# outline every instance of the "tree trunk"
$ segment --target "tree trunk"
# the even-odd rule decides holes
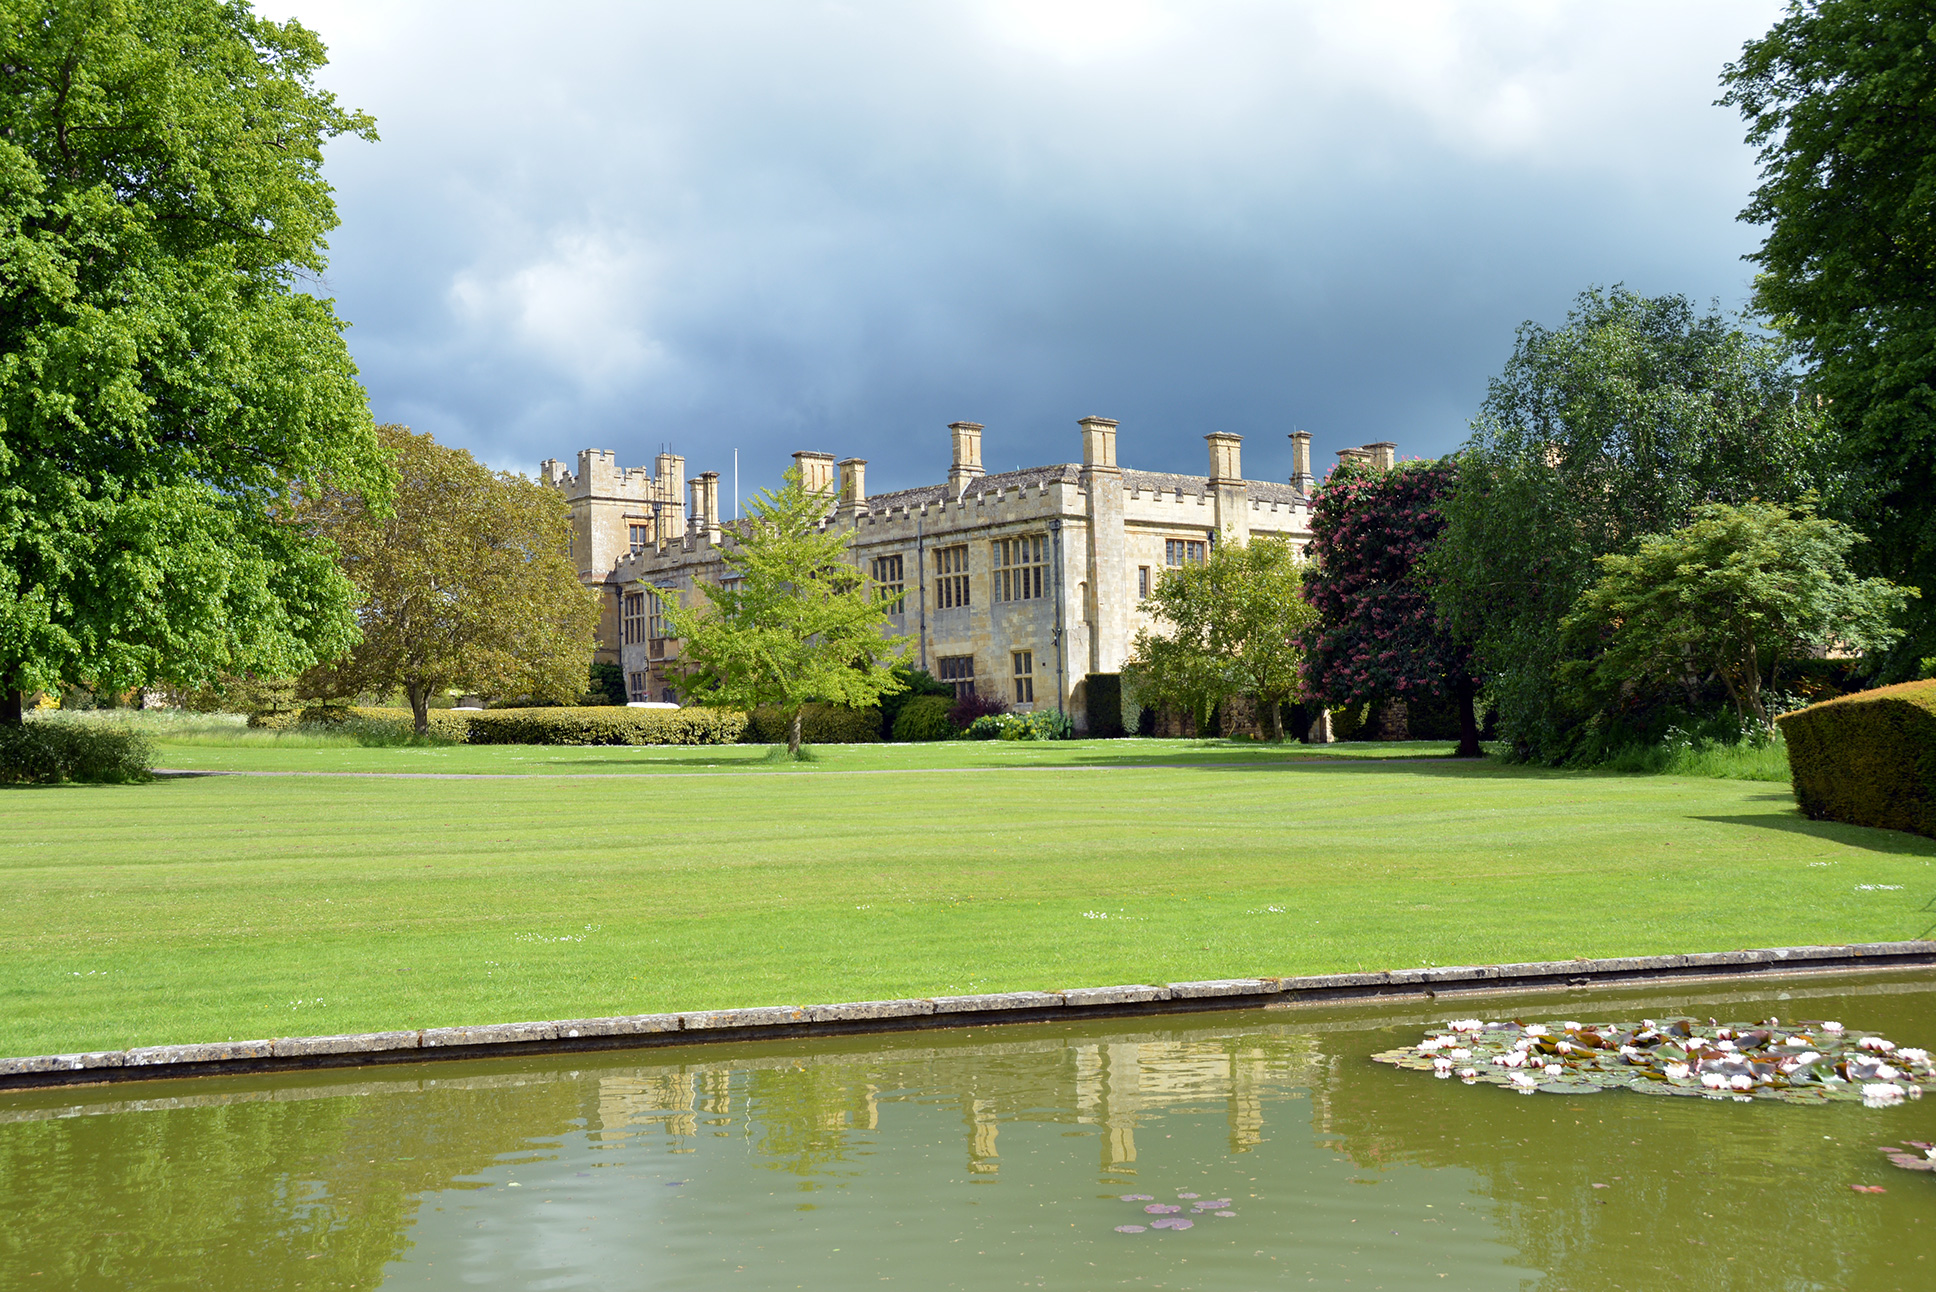
[[[1460,758],[1477,758],[1485,756],[1481,747],[1475,707],[1476,686],[1471,678],[1462,674],[1458,678],[1454,688],[1458,710],[1460,729],[1459,746],[1454,756]]]
[[[788,754],[790,758],[798,759],[802,741],[802,711],[797,707],[792,714],[788,730]]]
[[[1254,700],[1258,721],[1263,738],[1268,742],[1279,743],[1284,739],[1280,703],[1274,699],[1258,695]]]
[[[413,718],[413,729],[416,736],[421,737],[428,736],[428,705],[429,693],[428,688],[418,684],[408,684],[405,689],[411,707]]]

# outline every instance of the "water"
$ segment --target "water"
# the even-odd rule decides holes
[[[1449,1016],[1618,1019],[1686,1012],[1703,1018],[1834,1017],[1906,1044],[1936,1044],[1936,985],[1925,976],[1664,995],[1577,993],[1345,1010],[1283,1010],[731,1046],[0,1095],[0,1288],[621,1289],[1091,1288],[1606,1289],[1640,1288],[1877,1289],[1936,1287],[1936,1176],[1890,1168],[1875,1145],[1936,1137],[1936,1097],[1898,1108],[1802,1107],[1627,1095],[1519,1096],[1368,1062]],[[1170,1215],[1193,1221],[1188,1230],[1147,1227]]]

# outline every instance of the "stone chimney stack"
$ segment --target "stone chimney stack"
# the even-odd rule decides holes
[[[1371,464],[1372,456],[1369,450],[1365,448],[1346,448],[1337,451],[1341,465],[1352,463],[1367,465]]]
[[[655,497],[660,505],[653,508],[656,527],[662,531],[656,536],[659,543],[682,540],[685,533],[685,519],[679,495],[679,482],[684,479],[684,459],[682,455],[662,452],[656,456],[654,464]]]
[[[691,523],[696,537],[704,537],[707,541],[716,543],[720,536],[718,505],[718,472],[707,471],[689,481]]]
[[[1103,417],[1089,416],[1081,419],[1083,454],[1082,465],[1087,468],[1113,470],[1118,469],[1116,449],[1117,421]]]
[[[959,497],[966,486],[983,475],[981,443],[982,424],[964,421],[949,424],[952,435],[952,463],[948,478],[948,487],[950,495]]]
[[[1238,481],[1242,480],[1240,449],[1242,437],[1231,433],[1217,432],[1205,436],[1209,449],[1209,479],[1213,482]]]
[[[1311,465],[1311,434],[1301,430],[1289,434],[1293,449],[1293,471],[1290,483],[1301,492],[1308,494],[1316,484]]]
[[[840,483],[839,494],[839,505],[841,510],[849,514],[857,514],[865,510],[866,496],[864,472],[867,460],[850,458],[838,461]]]
[[[792,455],[800,476],[802,486],[806,493],[831,495],[834,489],[833,478],[834,459],[831,454],[812,451],[800,451]]]
[[[1395,466],[1397,445],[1393,442],[1375,442],[1364,447],[1369,451],[1372,467],[1381,470],[1389,470]]]

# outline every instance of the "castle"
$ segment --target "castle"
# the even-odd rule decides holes
[[[1116,420],[1080,418],[1081,461],[990,475],[982,468],[982,424],[951,423],[952,462],[945,483],[868,496],[864,460],[808,451],[793,454],[804,488],[829,495],[828,525],[851,533],[850,554],[891,608],[892,631],[912,637],[909,662],[957,688],[1000,697],[1018,711],[1061,707],[1084,728],[1086,677],[1120,671],[1137,630],[1153,624],[1144,603],[1164,568],[1204,561],[1212,545],[1270,534],[1303,549],[1310,539],[1310,434],[1293,431],[1293,475],[1288,483],[1243,479],[1240,435],[1208,434],[1208,475],[1194,476],[1138,471],[1118,465]],[[554,458],[541,464],[541,479],[562,493],[570,509],[573,553],[581,579],[605,591],[598,659],[621,665],[632,701],[676,700],[678,641],[668,638],[652,586],[687,590],[733,577],[723,558],[737,540],[735,522],[721,522],[717,472],[695,475],[680,498],[684,458],[662,452],[651,470],[621,468],[610,450],[584,450],[574,475]],[[1395,444],[1381,442],[1339,453],[1387,467],[1395,460]]]

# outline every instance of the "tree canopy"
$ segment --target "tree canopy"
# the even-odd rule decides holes
[[[1931,279],[1936,255],[1936,15],[1925,0],[1798,0],[1765,36],[1748,44],[1724,73],[1725,103],[1739,108],[1748,123],[1748,141],[1760,147],[1761,182],[1741,217],[1768,231],[1757,253],[1756,303],[1813,366],[1810,382],[1841,434],[1843,471],[1870,484],[1873,496],[1860,511],[1844,509],[1873,539],[1863,563],[1922,588],[1925,596],[1911,607],[1912,633],[1883,675],[1907,676],[1918,656],[1936,652],[1936,295]]]
[[[1422,564],[1435,601],[1454,635],[1470,645],[1512,756],[1556,762],[1570,758],[1584,715],[1571,709],[1558,687],[1562,620],[1598,574],[1598,556],[1632,552],[1643,537],[1688,525],[1695,507],[1705,502],[1794,501],[1827,483],[1825,439],[1815,403],[1801,397],[1786,343],[1729,324],[1716,313],[1700,314],[1684,296],[1645,297],[1617,287],[1583,293],[1561,328],[1522,324],[1512,355],[1490,389],[1459,460],[1457,486],[1442,504],[1446,527]]]
[[[1718,675],[1739,715],[1765,732],[1772,722],[1763,700],[1764,682],[1775,683],[1782,660],[1839,648],[1864,651],[1886,647],[1901,634],[1891,623],[1909,594],[1888,580],[1854,578],[1846,559],[1861,537],[1846,525],[1816,515],[1808,508],[1753,502],[1740,506],[1707,503],[1695,509],[1694,522],[1671,533],[1644,538],[1633,553],[1599,557],[1600,577],[1582,595],[1563,624],[1572,657],[1561,671],[1589,709],[1607,710],[1648,683],[1696,689],[1706,674]]]
[[[1259,536],[1244,544],[1223,542],[1213,546],[1204,563],[1166,569],[1151,592],[1147,609],[1168,627],[1164,632],[1138,631],[1124,672],[1134,698],[1150,707],[1172,707],[1195,717],[1199,733],[1206,732],[1214,709],[1233,695],[1249,695],[1254,701],[1265,738],[1282,739],[1280,706],[1299,695],[1300,636],[1313,617],[1302,591],[1303,569],[1287,541]]]
[[[723,560],[733,573],[718,585],[700,587],[706,606],[682,606],[675,588],[658,588],[671,633],[682,640],[680,659],[688,692],[709,702],[749,709],[769,704],[788,716],[788,753],[798,757],[801,739],[800,706],[813,700],[862,707],[907,687],[892,667],[910,639],[889,635],[888,606],[874,597],[867,581],[850,561],[851,536],[823,523],[832,499],[827,492],[805,490],[798,470],[790,468],[779,491],[761,490],[735,540],[724,547]]]
[[[394,456],[398,478],[393,509],[378,511],[349,491],[323,491],[303,503],[301,518],[334,543],[356,592],[361,640],[345,657],[321,666],[302,680],[306,693],[340,696],[404,690],[420,736],[426,732],[429,701],[453,688],[555,701],[574,700],[585,691],[599,613],[598,593],[582,584],[570,558],[568,505],[555,491],[522,476],[491,472],[470,455],[398,426],[384,426],[379,433]]]
[[[1480,757],[1469,646],[1448,632],[1417,566],[1445,525],[1441,507],[1457,479],[1457,462],[1449,460],[1405,464],[1387,470],[1342,463],[1316,493],[1311,519],[1313,569],[1305,580],[1305,595],[1313,606],[1312,623],[1304,632],[1303,680],[1305,692],[1329,707],[1430,696],[1452,699],[1457,703],[1461,734],[1459,757]]]
[[[320,172],[324,141],[344,134],[375,138],[369,117],[344,110],[312,83],[326,59],[320,40],[295,22],[277,24],[216,0],[106,0],[85,4],[0,0],[0,694],[0,721],[19,721],[21,692],[79,681],[109,691],[157,681],[191,686],[223,673],[293,674],[353,641],[352,590],[325,543],[290,519],[287,502],[298,483],[342,489],[381,503],[390,477],[331,303],[298,287],[321,273],[336,208]]]

